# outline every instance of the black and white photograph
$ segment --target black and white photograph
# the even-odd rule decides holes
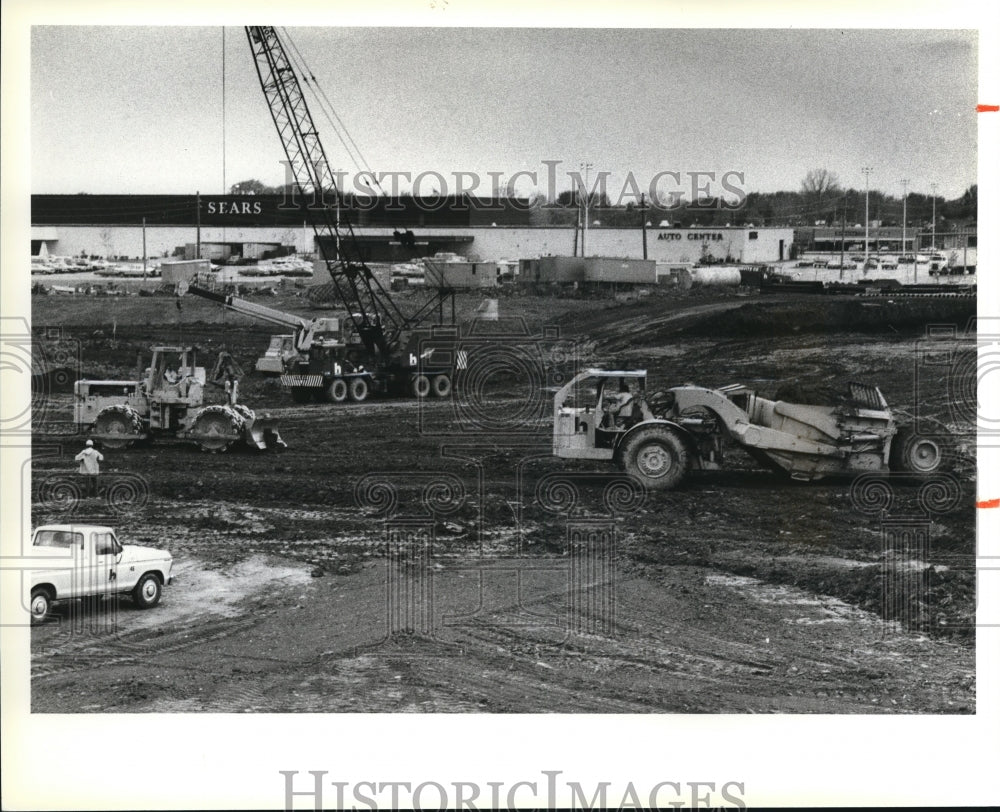
[[[427,0],[365,9],[347,4],[119,6],[12,3],[4,9],[2,412],[5,775],[10,808],[625,808],[988,802],[997,708],[997,433],[995,237],[979,225],[996,217],[997,29],[968,3],[949,11],[923,3],[810,15],[779,5],[721,3],[703,14],[671,4],[471,6],[458,0]],[[107,745],[111,764],[77,756]]]

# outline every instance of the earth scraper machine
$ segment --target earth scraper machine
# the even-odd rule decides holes
[[[911,426],[900,425],[877,386],[851,382],[844,397],[835,406],[802,404],[764,398],[741,384],[712,389],[691,385],[680,386],[646,397],[646,370],[588,370],[581,372],[559,390],[554,399],[553,454],[561,458],[608,460],[650,488],[673,488],[680,484],[691,469],[721,469],[727,440],[767,466],[785,472],[794,479],[810,481],[837,474],[894,471],[927,477],[945,468],[951,456],[945,439],[918,435]]]

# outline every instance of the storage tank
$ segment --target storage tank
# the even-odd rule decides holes
[[[741,283],[741,274],[739,269],[735,267],[721,267],[706,266],[691,268],[690,273],[693,286],[715,286],[738,287]]]

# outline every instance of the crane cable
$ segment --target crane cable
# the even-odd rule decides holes
[[[291,48],[290,60],[296,63],[304,82],[313,94],[328,122],[333,126],[349,155],[359,170],[367,171],[374,179],[378,183],[370,166],[353,138],[306,61],[301,51],[288,33],[286,28],[281,28]]]
[[[283,35],[289,46],[288,54],[289,60],[301,75],[303,82],[316,100],[323,115],[334,131],[351,160],[360,173],[367,174],[382,193],[386,194],[377,177],[327,95],[286,28],[282,27]],[[362,177],[362,182],[372,188],[366,179]]]
[[[226,109],[226,35],[225,26],[222,26],[222,97],[221,102],[222,112],[222,177],[223,195],[228,194],[226,183]],[[226,316],[226,308],[221,308],[222,332],[222,348],[226,349],[226,329],[227,325]],[[223,224],[222,233],[222,242],[226,245],[226,228]]]

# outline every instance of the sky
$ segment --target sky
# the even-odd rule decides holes
[[[606,171],[609,197],[629,202],[633,190],[690,193],[693,185],[723,194],[722,179],[745,191],[797,190],[810,168],[834,171],[843,187],[864,188],[863,166],[871,167],[870,187],[898,196],[907,178],[909,191],[955,197],[976,181],[977,33],[973,30],[885,30],[441,28],[341,28],[293,27],[283,30],[303,56],[372,170],[425,174],[418,183],[397,180],[399,190],[486,192],[493,184],[488,173],[500,173],[504,183],[519,171],[516,193],[552,195],[571,186],[569,173],[591,163],[590,183]],[[31,33],[31,190],[35,193],[220,193],[236,182],[254,177],[269,185],[284,182],[283,154],[257,79],[246,37],[241,27],[111,27],[35,26]],[[352,174],[357,170],[314,101],[312,109],[331,164]]]

